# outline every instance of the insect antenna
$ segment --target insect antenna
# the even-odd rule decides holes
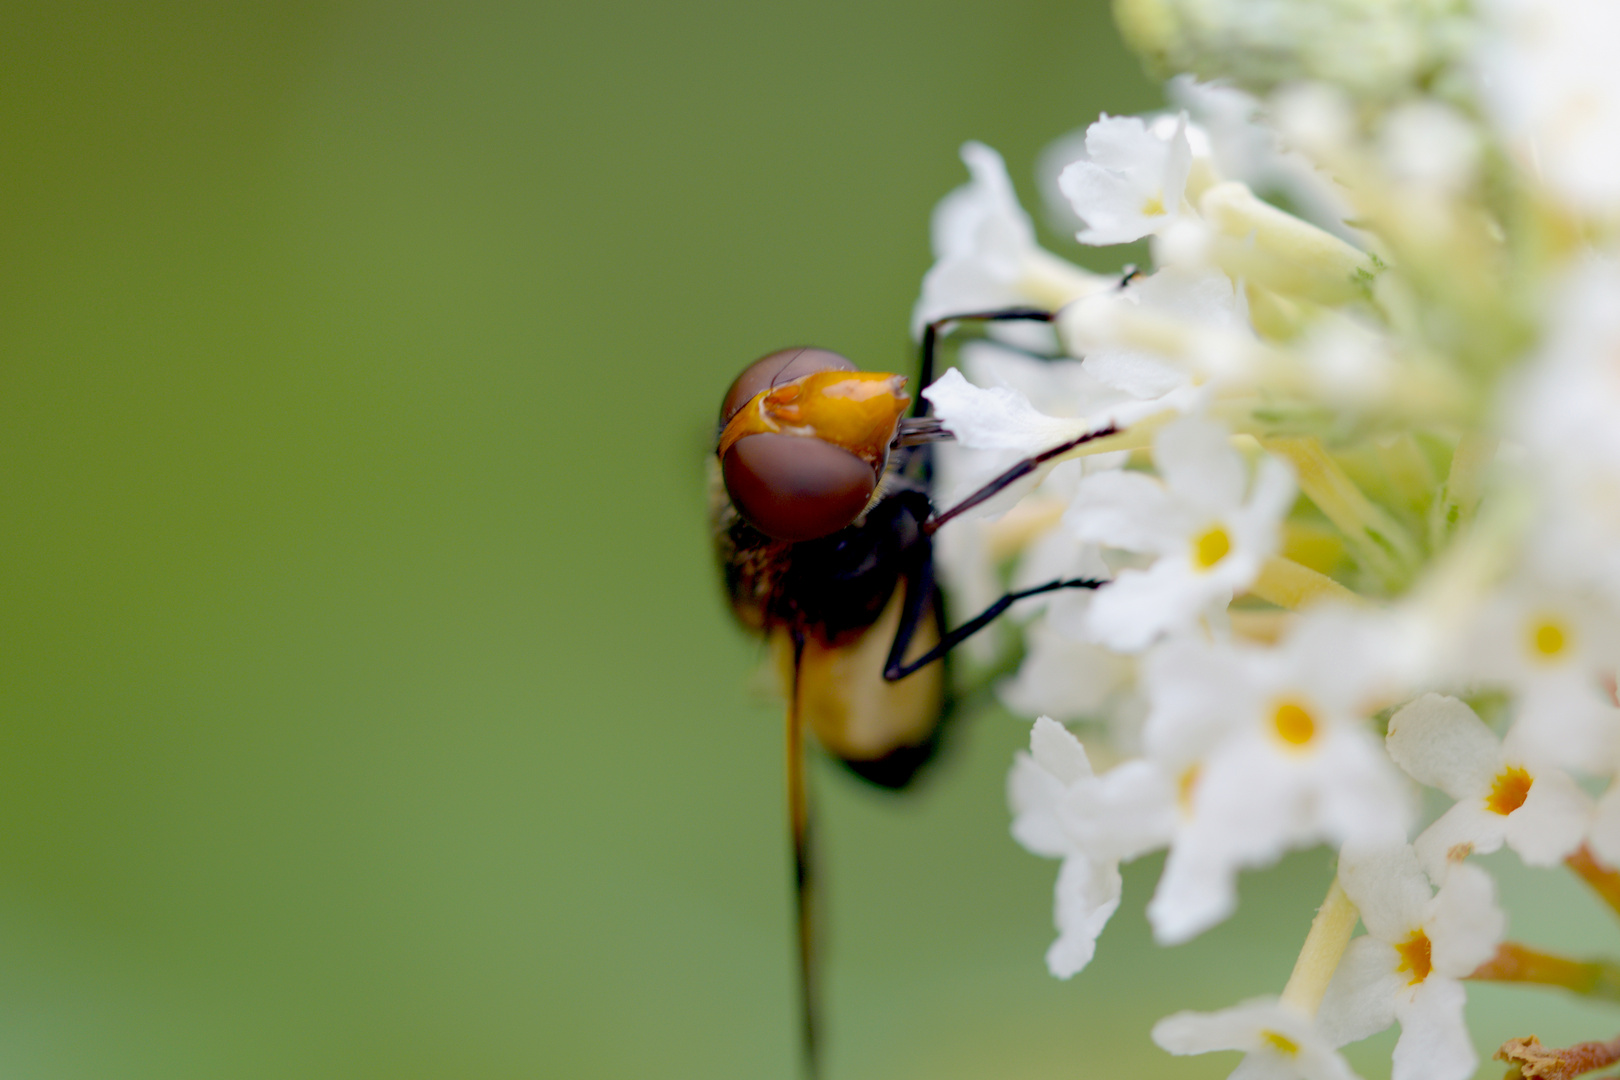
[[[805,643],[802,631],[795,628],[792,633],[793,657],[792,677],[786,712],[786,779],[794,859],[802,1049],[807,1080],[817,1080],[819,1061],[818,1028],[818,973],[816,964],[814,924],[814,887],[805,754],[805,739],[800,680]]]

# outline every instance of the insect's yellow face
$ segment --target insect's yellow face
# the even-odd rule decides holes
[[[904,390],[906,377],[888,373],[832,370],[816,372],[759,392],[731,417],[722,433],[716,452],[723,458],[732,445],[748,435],[773,433],[812,437],[842,448],[881,471],[900,420],[912,399]]]

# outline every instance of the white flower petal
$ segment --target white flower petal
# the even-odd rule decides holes
[[[1149,755],[1179,773],[1205,757],[1216,745],[1240,728],[1252,690],[1247,687],[1248,670],[1242,655],[1230,645],[1210,643],[1191,635],[1167,639],[1146,655],[1142,668],[1143,686],[1150,700],[1150,713],[1142,736]]]
[[[1265,528],[1269,539],[1261,554],[1268,555],[1275,551],[1277,526],[1292,507],[1297,495],[1297,485],[1292,468],[1282,460],[1268,455],[1259,462],[1249,502],[1234,521],[1235,527],[1247,529],[1251,522],[1261,523]],[[1256,547],[1260,547],[1260,540],[1257,536],[1251,540],[1246,531],[1243,538]]]
[[[969,141],[960,153],[973,179],[948,195],[936,206],[931,228],[936,263],[924,277],[921,294],[913,310],[913,335],[920,337],[926,323],[951,315],[1018,305],[1060,306],[1078,296],[1112,284],[1108,279],[1094,275],[1038,247],[1030,219],[1020,206],[1001,156],[985,145]]]
[[[1065,785],[1070,785],[1094,775],[1082,743],[1066,727],[1043,715],[1034,722],[1031,733],[1031,754],[1035,762]]]
[[[1176,1055],[1192,1055],[1225,1050],[1255,1050],[1261,1046],[1259,1032],[1270,1027],[1296,1027],[1302,1018],[1292,1010],[1285,1016],[1281,1005],[1276,998],[1267,997],[1248,1000],[1230,1008],[1211,1013],[1184,1011],[1162,1019],[1153,1026],[1152,1035],[1154,1042],[1167,1052]]]
[[[1058,179],[1060,189],[1087,226],[1076,235],[1082,243],[1099,246],[1130,242],[1152,233],[1155,224],[1140,213],[1144,200],[1140,185],[1130,177],[1086,162],[1074,162],[1062,171]]]
[[[1033,455],[1093,429],[1089,421],[1050,417],[1038,412],[1022,394],[1006,388],[985,389],[974,386],[954,367],[923,392],[943,426],[953,434],[961,445],[971,449],[1012,450],[1024,455]]]
[[[1327,1042],[1310,1017],[1274,998],[1259,998],[1213,1013],[1182,1012],[1163,1019],[1154,1026],[1153,1039],[1165,1050],[1178,1056],[1225,1050],[1243,1050],[1249,1053],[1231,1076],[1251,1080],[1352,1080],[1355,1075],[1341,1057]],[[1278,1044],[1279,1038],[1292,1044],[1291,1052]]]
[[[1085,477],[1077,488],[1073,505],[1064,520],[1079,538],[1127,550],[1160,553],[1177,551],[1186,544],[1183,535],[1188,527],[1184,513],[1162,483],[1141,473],[1114,471]]]
[[[1453,978],[1464,978],[1492,956],[1506,929],[1506,918],[1496,903],[1494,882],[1484,870],[1468,863],[1452,866],[1430,907],[1424,928],[1431,942],[1431,960],[1436,974]]]
[[[1105,851],[1123,860],[1132,859],[1168,844],[1177,824],[1176,790],[1173,781],[1153,762],[1138,759],[1122,763],[1101,776],[1098,783],[1077,791],[1073,802],[1077,815],[1088,825],[1094,823],[1099,833],[1087,839],[1100,851]]]
[[[1233,591],[1208,575],[1194,576],[1180,560],[1166,556],[1147,570],[1125,570],[1097,594],[1088,615],[1088,626],[1099,642],[1125,653],[1139,651],[1170,630],[1190,628],[1210,606],[1225,608]]]
[[[1461,984],[1453,980],[1431,976],[1396,1010],[1403,1030],[1393,1053],[1392,1080],[1466,1080],[1473,1075],[1478,1062],[1463,1016],[1466,994]]]
[[[1431,880],[1444,880],[1449,863],[1458,861],[1473,853],[1486,854],[1499,850],[1507,836],[1508,817],[1488,811],[1480,798],[1470,798],[1457,803],[1419,835],[1413,845],[1419,860]]]
[[[1082,243],[1103,245],[1137,240],[1173,223],[1179,214],[1192,157],[1183,119],[1165,138],[1155,134],[1137,117],[1103,117],[1088,129],[1086,138],[1087,160],[1072,162],[1058,177],[1058,187],[1088,227],[1077,234]]]
[[[1296,1057],[1286,1057],[1275,1052],[1255,1051],[1246,1054],[1239,1064],[1228,1077],[1228,1080],[1295,1080],[1304,1074],[1299,1067],[1300,1063]]]
[[[1186,382],[1189,374],[1184,368],[1165,358],[1136,350],[1120,349],[1090,351],[1085,360],[1086,370],[1102,383],[1138,399],[1147,400],[1159,398]]]
[[[1456,698],[1428,692],[1401,708],[1391,719],[1385,744],[1393,761],[1415,779],[1459,799],[1485,795],[1501,762],[1501,747],[1496,737],[1466,704]]]
[[[1078,855],[1066,859],[1061,867],[1056,888],[1055,918],[1060,935],[1049,949],[1046,958],[1049,969],[1054,976],[1064,979],[1070,978],[1086,966],[1094,954],[1096,939],[1120,903],[1122,884],[1117,862],[1095,860]]]
[[[1236,871],[1230,862],[1193,849],[1172,847],[1156,890],[1147,907],[1147,914],[1157,942],[1166,945],[1182,943],[1224,920],[1237,908]]]
[[[1351,941],[1334,974],[1318,1011],[1318,1023],[1332,1045],[1343,1045],[1360,1040],[1388,1028],[1396,1019],[1396,999],[1407,982],[1407,977],[1396,972],[1400,960],[1393,946],[1371,935],[1364,935]]]
[[[1016,675],[996,686],[997,696],[1012,713],[1024,715],[1046,713],[1062,720],[1092,719],[1102,713],[1110,698],[1130,681],[1132,669],[1130,660],[1094,644],[1073,640],[1056,630],[1051,617],[1032,623],[1026,634],[1027,653]],[[1057,575],[1048,575],[1042,580],[1050,580]]]
[[[1430,886],[1412,849],[1404,845],[1382,845],[1363,848],[1348,846],[1341,852],[1339,878],[1344,889],[1361,913],[1362,920],[1372,935],[1391,944],[1401,942],[1421,926],[1431,900]]]
[[[1018,246],[1035,244],[1035,233],[1030,219],[1020,206],[1001,155],[983,143],[971,140],[962,146],[960,155],[973,181],[947,196],[936,207],[931,222],[931,236],[935,257],[942,258],[971,254],[981,247],[981,236],[987,223],[1006,237],[1006,247],[1013,250]]]
[[[1599,800],[1595,810],[1590,836],[1590,844],[1595,855],[1602,861],[1611,866],[1620,865],[1620,781],[1610,787]]]
[[[1247,479],[1243,459],[1231,446],[1229,432],[1220,425],[1197,417],[1183,417],[1164,428],[1154,441],[1154,461],[1169,488],[1177,497],[1213,514],[1223,514],[1237,508],[1242,502]]]
[[[1413,809],[1406,787],[1379,748],[1375,736],[1364,730],[1346,725],[1324,735],[1312,776],[1323,832],[1340,844],[1365,845],[1404,843]]]
[[[1612,761],[1620,744],[1620,710],[1599,698],[1595,679],[1588,673],[1571,673],[1573,677],[1539,681],[1523,687],[1519,698],[1519,718],[1504,741],[1509,748],[1522,753],[1531,760],[1551,763],[1566,769],[1593,772],[1595,763]]]
[[[1537,773],[1523,804],[1507,817],[1506,840],[1528,866],[1554,866],[1577,848],[1586,832],[1593,813],[1592,801],[1572,778],[1559,769],[1544,769]]]
[[[1059,858],[1068,854],[1073,847],[1062,821],[1066,790],[1062,783],[1027,754],[1018,753],[1008,779],[1008,800],[1014,815],[1011,830],[1016,841],[1031,853],[1050,858]]]

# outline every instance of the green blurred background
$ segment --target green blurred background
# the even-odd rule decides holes
[[[1119,44],[1102,2],[699,4],[7,4],[0,12],[0,476],[0,1073],[8,1077],[792,1077],[794,1025],[779,709],[748,687],[760,650],[730,625],[711,568],[702,512],[701,459],[720,392],[747,359],[788,343],[819,342],[874,366],[903,368],[932,204],[963,179],[955,148],[974,137],[1002,148],[1028,198],[1033,158],[1048,140],[1090,119],[1161,101]],[[1140,914],[1158,863],[1131,869],[1124,906],[1091,969],[1067,985],[1044,973],[1054,869],[1008,839],[1002,777],[1028,726],[993,711],[979,717],[930,785],[901,800],[864,789],[824,763],[814,775],[829,898],[830,1077],[1223,1076],[1236,1059],[1169,1060],[1146,1040],[1151,1020],[1177,1007],[1214,1007],[1280,988],[1327,877],[1320,852],[1246,879],[1241,917],[1179,951],[1152,949]],[[1575,1013],[1552,1001],[1543,1038]]]

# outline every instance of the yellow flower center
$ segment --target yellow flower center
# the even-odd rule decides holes
[[[1524,768],[1517,766],[1508,766],[1494,778],[1491,791],[1486,800],[1486,808],[1495,813],[1506,816],[1521,808],[1533,783],[1533,778]]]
[[[1210,570],[1224,558],[1231,550],[1231,540],[1223,526],[1213,525],[1195,538],[1193,544],[1193,561],[1196,568],[1202,571]]]
[[[1532,658],[1544,662],[1554,661],[1562,658],[1569,648],[1572,635],[1563,620],[1551,615],[1541,615],[1531,620],[1527,630],[1527,642]]]
[[[1277,1051],[1287,1057],[1294,1057],[1298,1055],[1300,1048],[1295,1041],[1280,1033],[1269,1030],[1263,1030],[1259,1033],[1263,1041]]]
[[[1409,986],[1423,982],[1428,976],[1432,968],[1430,940],[1422,929],[1414,930],[1406,941],[1395,946],[1401,960],[1396,973],[1408,971],[1412,972],[1412,977],[1409,981]]]
[[[1144,216],[1160,216],[1166,213],[1161,193],[1149,197],[1143,202],[1141,211]]]
[[[1190,816],[1192,811],[1192,801],[1194,792],[1200,773],[1199,767],[1194,765],[1183,772],[1178,779],[1178,805],[1184,815]]]
[[[1286,744],[1297,747],[1303,747],[1312,741],[1316,732],[1317,724],[1311,712],[1297,701],[1282,701],[1276,705],[1272,719],[1277,736]]]

